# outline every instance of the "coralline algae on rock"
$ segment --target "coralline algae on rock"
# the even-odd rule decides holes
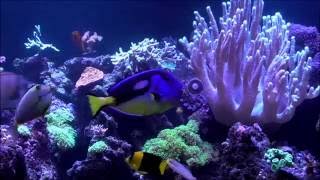
[[[76,83],[75,87],[78,88],[82,86],[86,86],[90,84],[98,81],[103,79],[104,73],[98,69],[91,67],[86,67],[82,74],[81,75],[79,79]]]

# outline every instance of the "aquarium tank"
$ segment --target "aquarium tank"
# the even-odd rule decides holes
[[[0,58],[0,180],[187,180],[281,180],[285,179],[312,180],[320,179],[320,0],[112,0],[63,0],[59,1],[51,0],[2,0],[0,8],[1,19]]]

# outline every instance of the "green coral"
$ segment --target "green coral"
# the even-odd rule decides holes
[[[165,129],[161,131],[156,138],[148,140],[144,145],[143,151],[157,155],[165,159],[175,159],[186,163],[190,166],[202,166],[209,162],[212,158],[211,153],[213,149],[212,145],[207,142],[203,141],[200,137],[198,133],[199,129],[199,125],[197,121],[193,120],[189,120],[189,122],[185,125],[181,125],[173,129]]]
[[[48,131],[51,138],[53,138],[54,142],[59,148],[64,150],[73,148],[75,145],[76,131],[71,127],[70,126],[60,127],[53,125],[49,125],[47,128]]]
[[[273,148],[269,148],[271,149],[268,149],[264,156],[268,163],[271,163],[271,169],[274,173],[275,172],[282,168],[287,166],[291,166],[294,164],[293,161],[293,157],[291,154],[280,149]]]
[[[63,125],[71,123],[75,118],[71,111],[69,109],[62,107],[63,108],[59,108],[51,112],[45,116],[47,120],[47,123],[51,125],[59,126],[63,126]]]
[[[108,147],[106,143],[103,141],[97,141],[88,148],[88,153],[92,155],[93,154],[101,153],[105,151]]]
[[[29,128],[27,127],[29,126],[23,125],[18,125],[17,130],[19,135],[26,137],[29,137],[31,134],[31,132]]]
[[[73,148],[75,146],[76,132],[72,127],[70,124],[75,118],[71,111],[72,110],[66,109],[68,108],[61,107],[51,112],[45,116],[47,120],[47,129],[49,133],[49,135],[53,141],[54,145],[55,143],[59,149],[65,150]]]

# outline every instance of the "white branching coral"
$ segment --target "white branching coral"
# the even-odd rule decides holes
[[[27,40],[29,41],[25,43],[24,44],[26,48],[27,49],[31,49],[29,48],[35,47],[39,49],[39,51],[45,50],[45,49],[49,48],[53,50],[58,52],[61,51],[52,44],[44,43],[41,39],[42,34],[41,33],[41,29],[40,25],[35,25],[35,31],[33,31],[33,39],[29,38]]]
[[[175,69],[177,61],[181,61],[183,56],[181,53],[177,52],[176,47],[174,44],[164,41],[161,43],[154,39],[145,38],[144,40],[138,43],[131,43],[131,45],[130,49],[126,52],[123,51],[121,47],[118,52],[111,56],[111,60],[112,64],[116,65],[119,63],[124,61],[127,65],[128,67],[132,67],[134,62],[131,61],[136,61],[137,63],[142,62],[147,62],[154,61],[160,66],[163,68],[173,70]]]
[[[319,95],[320,87],[310,87],[309,82],[310,68],[311,58],[307,57],[309,49],[306,46],[301,52],[295,52],[295,38],[288,39],[288,28],[290,24],[285,22],[282,18],[281,14],[277,12],[272,16],[262,16],[263,8],[264,4],[263,0],[256,0],[252,5],[250,0],[230,0],[232,1],[222,3],[223,9],[223,15],[220,19],[220,31],[210,7],[206,7],[209,18],[209,23],[197,12],[195,12],[194,31],[191,43],[185,37],[179,41],[184,44],[190,54],[191,63],[192,67],[199,79],[203,82],[205,95],[217,121],[226,125],[230,125],[238,121],[248,124],[257,123],[264,125],[270,123],[284,123],[290,120],[294,114],[295,109],[304,99],[313,98]],[[260,25],[261,18],[263,22],[262,28]]]

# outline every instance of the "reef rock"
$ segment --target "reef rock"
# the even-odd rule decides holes
[[[91,67],[86,67],[82,74],[81,75],[79,79],[76,83],[75,87],[78,88],[82,86],[86,86],[93,83],[103,79],[104,73],[98,69]]]

